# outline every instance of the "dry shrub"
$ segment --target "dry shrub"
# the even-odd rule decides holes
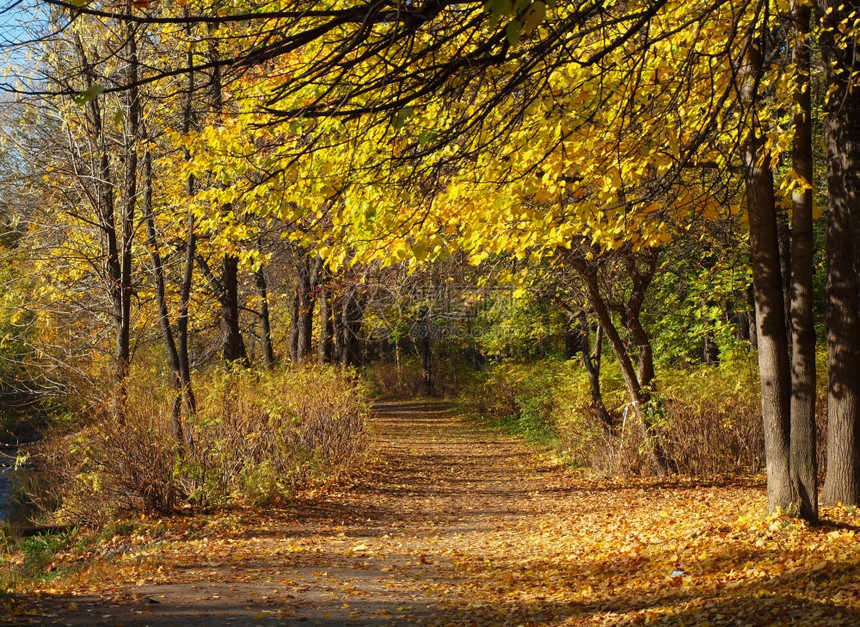
[[[576,411],[562,415],[559,430],[562,450],[566,452],[575,465],[586,467],[596,474],[603,476],[619,476],[623,477],[647,475],[652,471],[648,451],[652,443],[647,443],[641,423],[629,405],[611,412],[617,428],[611,435],[588,403],[583,402]]]
[[[194,442],[186,464],[189,491],[193,498],[207,505],[237,498],[248,498],[259,503],[288,496],[298,488],[320,479],[329,480],[350,465],[364,449],[366,444],[365,421],[368,408],[362,392],[355,384],[336,369],[312,369],[273,373],[250,371],[235,371],[212,381],[209,392],[191,426]]]
[[[26,486],[29,499],[43,512],[56,512],[60,519],[85,524],[96,524],[119,511],[143,511],[153,513],[171,512],[181,501],[184,492],[175,471],[178,457],[178,448],[171,434],[170,401],[157,386],[129,385],[124,411],[116,410],[113,400],[90,410],[91,417],[80,420],[79,428],[69,433],[52,433],[32,449],[35,464],[31,479]]]
[[[661,430],[660,436],[668,455],[678,472],[688,475],[701,476],[731,472],[755,473],[762,469],[763,455],[763,429],[758,400],[754,398],[702,398],[698,399],[678,399],[666,402],[667,412],[671,418]]]
[[[420,360],[411,357],[402,359],[399,368],[396,363],[387,361],[374,364],[366,369],[366,373],[372,393],[377,397],[395,399],[413,398],[424,396],[426,393],[422,366]]]
[[[725,473],[755,473],[763,469],[764,445],[757,370],[746,360],[679,371],[669,371],[662,380],[656,402],[660,405],[661,419],[656,426],[665,450],[676,470],[683,475],[704,476]]]
[[[186,422],[192,441],[179,443],[173,434],[173,392],[139,374],[129,379],[124,412],[116,411],[114,401],[105,402],[113,410],[99,410],[70,433],[50,435],[32,450],[36,472],[28,490],[31,500],[43,511],[55,511],[56,518],[86,524],[96,524],[121,511],[168,513],[188,503],[213,507],[248,500],[258,503],[289,497],[298,488],[315,482],[328,481],[350,466],[366,445],[365,423],[368,407],[361,389],[345,374],[330,368],[290,371],[260,372],[248,370],[214,373],[197,378],[198,413]]]
[[[604,402],[616,428],[609,434],[592,409],[588,381],[582,366],[576,361],[496,366],[490,369],[479,385],[472,386],[464,396],[465,404],[476,414],[499,421],[506,416],[522,416],[524,407],[537,408],[557,435],[556,447],[576,466],[586,467],[601,475],[637,476],[652,473],[651,451],[659,445],[665,454],[670,470],[685,475],[700,476],[730,473],[754,473],[761,470],[763,461],[763,437],[756,368],[745,360],[712,366],[691,367],[680,369],[661,368],[656,395],[643,413],[647,431],[632,410],[617,365],[604,359],[601,377]]]

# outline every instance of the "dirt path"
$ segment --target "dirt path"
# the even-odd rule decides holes
[[[620,625],[657,623],[679,625],[860,625],[860,547],[856,511],[830,509],[828,525],[813,529],[789,519],[765,517],[762,486],[742,482],[718,485],[680,480],[663,485],[653,481],[606,481],[578,479],[521,443],[470,423],[439,403],[382,404],[375,411],[373,445],[378,461],[351,486],[282,509],[256,510],[146,522],[141,531],[104,541],[76,578],[66,575],[22,599],[14,624],[107,625],[187,625],[193,627],[227,625]]]
[[[82,594],[73,598],[43,598],[37,619],[57,624],[196,625],[325,624],[447,623],[468,599],[450,597],[451,590],[468,590],[469,574],[452,562],[475,546],[475,535],[519,527],[533,507],[532,499],[553,486],[554,470],[540,463],[525,445],[481,428],[451,413],[445,405],[422,403],[379,404],[373,418],[373,447],[380,460],[358,485],[341,494],[327,495],[319,502],[305,502],[221,534],[207,542],[205,536],[187,543],[187,554],[177,547],[163,559],[170,572],[153,585],[141,579],[131,586],[116,586],[101,595]],[[145,561],[157,564],[157,556],[145,553]],[[116,555],[127,555],[121,543]]]

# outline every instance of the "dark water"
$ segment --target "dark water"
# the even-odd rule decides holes
[[[4,448],[0,448],[0,521],[4,520],[9,516],[11,507],[12,487],[15,457],[13,449]]]

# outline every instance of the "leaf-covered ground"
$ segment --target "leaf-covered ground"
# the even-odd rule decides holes
[[[5,599],[6,621],[16,624],[105,625],[264,625],[283,624],[570,625],[663,624],[686,625],[860,625],[860,550],[857,513],[843,508],[825,509],[825,524],[815,529],[785,518],[764,516],[764,491],[756,482],[721,484],[694,482],[600,481],[579,479],[521,443],[474,425],[435,404],[391,404],[380,406],[374,418],[377,461],[354,484],[309,497],[287,509],[251,510],[130,522],[96,545],[81,544],[57,555],[49,568],[55,573],[35,584],[19,583],[13,597]]]

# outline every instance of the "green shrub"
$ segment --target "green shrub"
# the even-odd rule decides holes
[[[565,362],[548,361],[532,364],[498,364],[477,375],[474,382],[461,394],[461,402],[469,412],[512,434],[519,435],[534,443],[547,444],[557,441],[557,424],[554,420],[561,398],[562,380],[567,370]]]

